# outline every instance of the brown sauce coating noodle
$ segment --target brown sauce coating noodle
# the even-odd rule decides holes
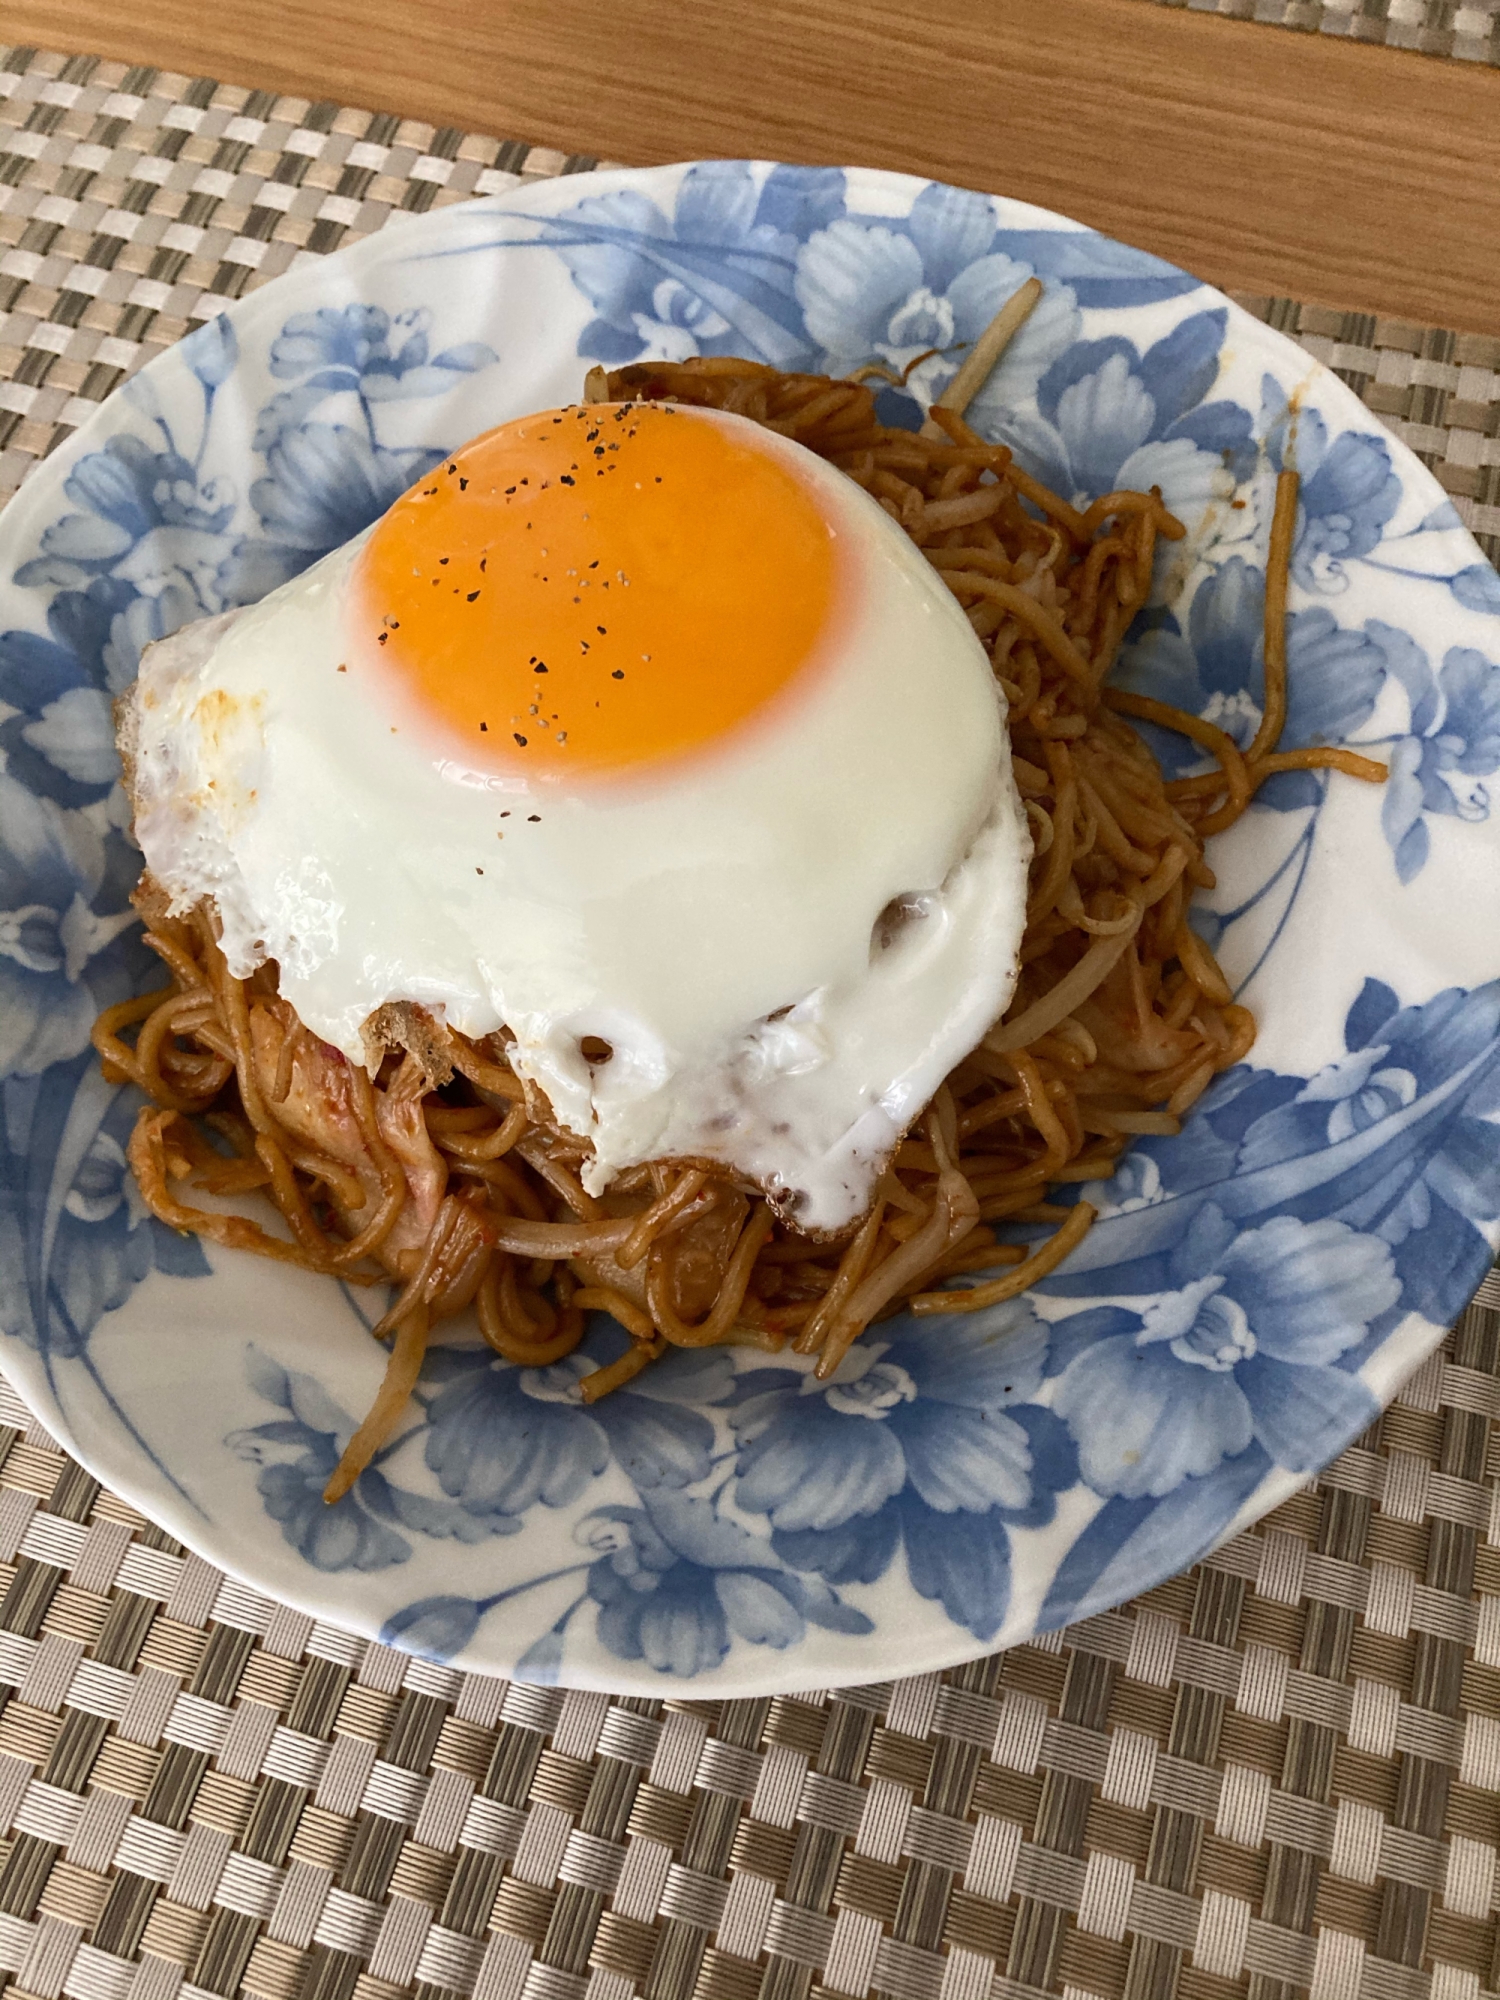
[[[799,1237],[753,1190],[710,1161],[657,1162],[625,1172],[599,1201],[579,1184],[588,1144],[557,1126],[543,1097],[511,1071],[502,1036],[478,1044],[426,1022],[454,1074],[439,1088],[415,1056],[394,1050],[372,1077],[311,1035],[279,996],[274,965],[239,981],[227,971],[211,911],[167,919],[146,883],[140,899],[169,984],[101,1014],[93,1036],[107,1075],[146,1094],[128,1152],[147,1204],[168,1225],[350,1282],[397,1284],[376,1336],[393,1341],[385,1383],[327,1489],[337,1500],[399,1423],[432,1326],[472,1303],[485,1340],[517,1366],[547,1366],[577,1346],[589,1310],[610,1311],[632,1338],[625,1355],[583,1382],[589,1402],[624,1383],[672,1344],[738,1343],[815,1355],[826,1377],[870,1322],[908,1304],[919,1315],[977,1309],[1016,1295],[1056,1265],[1088,1230],[1094,1210],[1048,1193],[1107,1177],[1134,1134],[1170,1134],[1210,1081],[1248,1053],[1256,1026],[1186,917],[1192,888],[1213,885],[1204,840],[1234,822],[1271,771],[1322,766],[1377,780],[1385,769],[1344,750],[1276,751],[1285,704],[1284,589],[1296,512],[1296,475],[1282,474],[1268,560],[1265,718],[1248,753],[1204,720],[1106,683],[1124,632],[1148,592],[1156,541],[1184,533],[1156,493],[1110,493],[1082,512],[1039,486],[949,408],[935,407],[921,435],[880,424],[869,387],[728,358],[630,366],[589,384],[590,399],[670,399],[735,412],[800,441],[860,484],[930,558],[985,646],[1009,704],[1015,770],[1036,844],[1020,977],[1008,1014],[956,1068],[892,1157],[862,1221],[831,1243]],[[1207,773],[1168,784],[1133,720],[1180,730],[1214,761]],[[277,1228],[183,1198],[184,1188],[260,1202]],[[1029,1250],[995,1240],[996,1224],[1041,1221],[1053,1231]]]

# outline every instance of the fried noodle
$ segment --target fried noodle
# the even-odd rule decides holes
[[[375,1334],[393,1346],[383,1385],[324,1496],[336,1501],[399,1425],[431,1328],[472,1303],[485,1341],[511,1363],[546,1367],[576,1347],[590,1310],[609,1311],[631,1337],[627,1352],[581,1384],[592,1403],[673,1345],[750,1344],[812,1355],[826,1379],[869,1323],[907,1304],[917,1315],[974,1311],[1019,1294],[1071,1252],[1095,1218],[1090,1203],[1048,1200],[1048,1191],[1105,1179],[1136,1133],[1171,1134],[1199,1094],[1250,1050],[1256,1025],[1186,916],[1192,890],[1214,885],[1204,841],[1234,823],[1273,771],[1324,767],[1379,781],[1385,768],[1344,749],[1276,750],[1286,708],[1285,587],[1297,506],[1296,473],[1281,474],[1269,550],[1263,719],[1247,752],[1204,719],[1107,683],[1123,635],[1147,595],[1156,543],[1185,533],[1155,491],[1109,493],[1083,512],[1040,486],[967,425],[953,397],[933,408],[922,434],[883,426],[864,382],[781,372],[745,360],[718,357],[591,372],[589,400],[666,399],[738,413],[812,449],[872,495],[933,563],[985,647],[1007,701],[1014,768],[1035,844],[1019,981],[1006,1016],[957,1067],[889,1162],[865,1217],[831,1242],[802,1236],[728,1169],[705,1160],[661,1161],[627,1171],[596,1201],[578,1179],[589,1150],[511,1068],[503,1034],[476,1043],[427,1020],[440,1065],[396,1047],[371,1075],[308,1032],[278,993],[275,965],[232,977],[209,908],[172,917],[148,878],[136,897],[169,984],[102,1013],[93,1034],[107,1077],[146,1094],[128,1152],[147,1205],[168,1226],[348,1282],[397,1287]],[[1134,721],[1178,731],[1212,760],[1206,772],[1169,783]],[[279,1217],[280,1229],[183,1196],[190,1186],[209,1199],[254,1196]],[[997,1225],[1038,1221],[1052,1232],[1027,1248],[995,1240]]]

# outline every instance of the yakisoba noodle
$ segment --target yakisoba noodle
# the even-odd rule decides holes
[[[400,1286],[375,1335],[393,1343],[384,1384],[326,1491],[337,1500],[399,1422],[433,1325],[471,1303],[488,1344],[517,1365],[547,1366],[577,1345],[590,1310],[610,1312],[632,1338],[623,1357],[582,1379],[583,1398],[597,1401],[672,1346],[743,1343],[813,1355],[826,1378],[869,1323],[903,1304],[917,1315],[973,1311],[1019,1294],[1067,1257],[1095,1214],[1063,1191],[1105,1177],[1135,1134],[1169,1134],[1215,1076],[1248,1053],[1256,1028],[1186,915],[1192,890],[1213,886],[1203,842],[1233,823],[1272,771],[1323,767],[1378,781],[1385,769],[1342,749],[1276,750],[1285,712],[1285,592],[1298,485],[1289,471],[1279,478],[1267,569],[1264,718],[1248,751],[1208,721],[1106,683],[1124,632],[1148,593],[1156,541],[1184,533],[1155,492],[1111,492],[1079,512],[967,427],[958,408],[993,364],[988,352],[918,434],[880,425],[870,387],[726,358],[593,371],[589,399],[667,398],[736,412],[801,442],[868,490],[936,565],[986,647],[1009,704],[1014,768],[1036,843],[1020,978],[1009,1013],[953,1072],[887,1166],[867,1216],[831,1242],[791,1230],[759,1194],[709,1162],[664,1161],[626,1171],[600,1199],[580,1184],[588,1143],[557,1126],[544,1097],[509,1068],[503,1035],[473,1044],[426,1016],[371,1076],[314,1037],[279,996],[272,964],[242,981],[229,974],[209,908],[171,919],[148,880],[137,899],[169,982],[100,1016],[93,1036],[108,1077],[147,1094],[128,1151],[147,1204],[168,1225],[349,1282]],[[1167,783],[1133,721],[1179,730],[1213,759],[1205,774]],[[280,1216],[280,1231],[182,1199],[187,1185],[213,1196],[262,1195]],[[1033,1249],[994,1240],[997,1223],[1050,1225]],[[1023,299],[990,343],[995,352],[1031,303]]]

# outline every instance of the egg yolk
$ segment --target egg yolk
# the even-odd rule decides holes
[[[737,428],[664,404],[601,404],[541,413],[491,430],[439,464],[390,508],[361,552],[352,577],[352,616],[363,646],[477,767],[549,779],[621,777],[713,746],[741,731],[821,663],[849,557],[812,488],[783,459]]]

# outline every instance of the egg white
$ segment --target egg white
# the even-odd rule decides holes
[[[822,667],[767,716],[708,754],[609,785],[531,781],[464,769],[382,683],[357,669],[345,612],[358,537],[252,608],[192,626],[147,650],[128,712],[136,834],[151,872],[179,911],[211,898],[236,975],[275,959],[282,993],[317,1035],[359,1060],[362,1022],[389,1000],[421,1002],[470,1037],[510,1029],[514,1065],[543,1088],[559,1121],[594,1144],[584,1183],[598,1194],[624,1166],[668,1156],[714,1159],[764,1188],[803,1229],[835,1232],[864,1211],[883,1162],[948,1072],[1004,1010],[1015,984],[1031,844],[1013,779],[1001,697],[984,652],[951,594],[905,535],[863,491],[808,451],[736,418],[694,410],[689,419],[741,426],[793,465],[857,560],[863,586]],[[586,1036],[608,1041],[612,1058],[592,1067],[579,1048]],[[907,921],[880,922],[899,900]]]

